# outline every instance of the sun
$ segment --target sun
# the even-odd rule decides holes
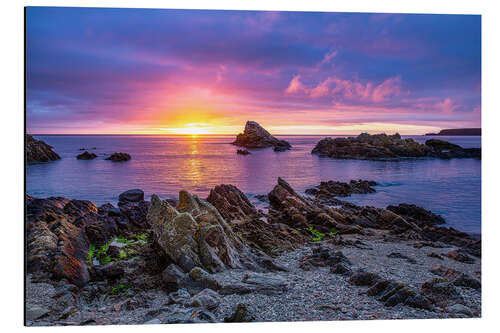
[[[215,133],[213,132],[214,128],[208,124],[202,123],[188,123],[182,127],[172,128],[162,128],[161,130],[165,131],[171,134],[182,135],[192,135],[190,136],[207,135]]]

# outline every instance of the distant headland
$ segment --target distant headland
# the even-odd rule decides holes
[[[444,129],[442,130],[438,133],[427,133],[424,135],[429,136],[481,136],[481,128],[462,128],[460,129]]]

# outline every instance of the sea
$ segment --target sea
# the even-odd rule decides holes
[[[42,198],[53,196],[61,196],[74,199],[89,200],[99,205],[109,202],[116,204],[120,193],[129,189],[141,188],[147,198],[156,193],[161,198],[177,198],[179,190],[184,189],[205,198],[217,184],[233,184],[245,193],[257,206],[262,204],[255,196],[269,193],[276,184],[278,177],[282,177],[299,192],[328,180],[347,181],[354,179],[373,180],[377,182],[376,193],[354,195],[344,199],[356,204],[383,207],[403,203],[416,204],[441,215],[446,221],[447,225],[468,233],[481,234],[481,161],[477,159],[410,159],[391,161],[339,160],[312,155],[311,151],[317,142],[326,136],[277,136],[290,142],[293,147],[290,151],[276,153],[271,149],[248,149],[252,154],[245,156],[236,154],[237,147],[230,144],[235,136],[105,135],[32,135],[37,139],[45,141],[62,157],[59,161],[26,165],[26,190],[29,195]],[[437,138],[457,144],[465,148],[481,147],[481,137],[455,136]],[[105,160],[112,152],[127,152],[133,157],[130,161],[118,163]],[[85,149],[98,155],[95,160],[79,160],[75,158],[80,153]],[[423,143],[430,136],[402,136]]]

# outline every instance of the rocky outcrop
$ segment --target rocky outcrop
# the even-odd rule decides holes
[[[57,280],[64,279],[75,285],[82,287],[88,282],[89,276],[86,263],[86,259],[89,249],[89,244],[83,228],[97,219],[97,207],[88,201],[70,200],[63,198],[36,199],[32,197],[27,197],[27,265],[28,273],[32,273],[34,278],[41,280],[53,279]]]
[[[179,202],[176,208],[172,207],[167,201],[161,201],[156,195],[152,195],[151,204],[147,218],[156,241],[165,252],[167,256],[185,272],[189,271],[196,266],[200,266],[210,272],[217,272],[232,268],[244,268],[254,270],[264,270],[260,263],[266,259],[270,259],[262,252],[258,253],[252,250],[237,237],[230,226],[224,219],[213,205],[208,202],[190,194],[182,190],[179,194]]]
[[[144,192],[140,189],[132,189],[124,192],[119,195],[119,201],[122,202],[137,202],[144,201]]]
[[[322,196],[346,197],[352,194],[362,194],[373,193],[377,191],[371,186],[375,186],[378,184],[374,181],[360,180],[352,180],[348,183],[341,182],[335,181],[329,180],[331,181],[322,182],[314,188],[307,189],[305,192],[309,194],[317,196],[315,197]]]
[[[129,154],[121,152],[115,152],[107,158],[106,159],[106,160],[110,160],[114,162],[122,162],[127,161],[131,159],[131,157]]]
[[[97,155],[93,153],[88,153],[90,152],[86,151],[78,155],[77,156],[76,158],[80,160],[91,160],[97,157]]]
[[[425,144],[421,144],[410,138],[404,139],[398,134],[391,135],[381,134],[372,135],[363,133],[356,137],[340,138],[327,138],[320,140],[312,151],[312,154],[333,158],[342,159],[383,160],[391,160],[405,158],[433,157],[438,158],[481,158],[481,148],[464,148],[439,140],[427,140]]]
[[[259,212],[242,192],[236,187],[232,185],[219,185],[210,191],[207,201],[211,203],[230,224],[234,232],[245,240],[246,243],[267,253],[273,255],[288,251],[295,249],[304,244],[305,240],[301,233],[285,224],[274,224],[266,222],[262,219],[263,214]]]
[[[244,132],[237,135],[236,139],[233,143],[234,145],[249,148],[260,148],[273,147],[275,151],[282,151],[290,149],[291,145],[287,141],[278,139],[273,136],[256,122],[252,121],[247,121]]]
[[[47,162],[60,159],[59,155],[53,151],[53,147],[40,140],[37,140],[30,135],[26,135],[26,159],[27,163]]]

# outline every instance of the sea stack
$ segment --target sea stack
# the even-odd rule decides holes
[[[282,151],[290,149],[291,145],[287,141],[278,139],[273,136],[256,122],[254,121],[247,121],[244,132],[237,135],[236,140],[232,144],[243,147],[248,148],[262,148],[273,147],[275,151]]]
[[[27,163],[47,162],[60,159],[59,155],[53,151],[53,147],[40,140],[37,140],[30,135],[26,135],[26,159]]]

